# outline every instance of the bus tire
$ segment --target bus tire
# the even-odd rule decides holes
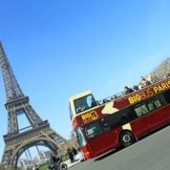
[[[120,142],[120,143],[123,148],[128,146],[136,142],[136,140],[132,132],[127,130],[126,131],[122,131],[119,138]]]

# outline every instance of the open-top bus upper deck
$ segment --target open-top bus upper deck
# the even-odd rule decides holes
[[[75,128],[92,122],[107,115],[112,114],[129,106],[145,100],[166,90],[170,89],[170,77],[168,78],[160,81],[156,83],[150,85],[144,88],[126,95],[125,96],[123,92],[104,99],[100,101],[97,101],[89,90],[77,95],[71,97],[69,101],[70,107],[70,114],[72,122],[73,127]]]

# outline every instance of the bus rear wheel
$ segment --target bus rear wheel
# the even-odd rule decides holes
[[[126,147],[136,142],[136,140],[132,132],[130,131],[123,131],[120,135],[120,142],[122,147]]]

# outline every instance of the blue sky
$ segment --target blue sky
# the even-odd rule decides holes
[[[166,0],[102,0],[41,0],[19,0],[15,1],[5,0],[0,0],[1,7],[0,14],[0,39],[2,42],[15,75],[25,95],[28,95],[32,106],[40,116],[44,120],[48,119],[52,128],[64,137],[69,139],[71,128],[71,123],[69,117],[68,101],[70,96],[84,91],[90,88],[98,100],[116,93],[122,91],[125,85],[131,86],[139,82],[140,76],[144,76],[153,70],[165,59],[169,57],[170,51],[170,36],[169,32],[170,28],[170,1]],[[7,112],[4,106],[6,99],[4,86],[2,76],[0,76],[0,118],[1,122],[0,135],[0,155],[2,155],[4,147],[3,135],[7,133]]]

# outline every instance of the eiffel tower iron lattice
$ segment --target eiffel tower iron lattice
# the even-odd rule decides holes
[[[8,113],[8,130],[7,134],[2,137],[4,137],[5,147],[4,152],[2,158],[2,165],[11,165],[17,168],[17,164],[19,159],[23,152],[29,148],[29,147],[34,146],[41,145],[47,147],[51,150],[56,153],[58,149],[62,148],[67,141],[60,135],[50,128],[50,125],[47,120],[43,121],[29,103],[29,97],[24,95],[15,77],[3,47],[0,41],[0,64],[4,81],[7,100],[5,106]],[[31,126],[20,129],[19,130],[18,117],[20,114],[24,114]]]

